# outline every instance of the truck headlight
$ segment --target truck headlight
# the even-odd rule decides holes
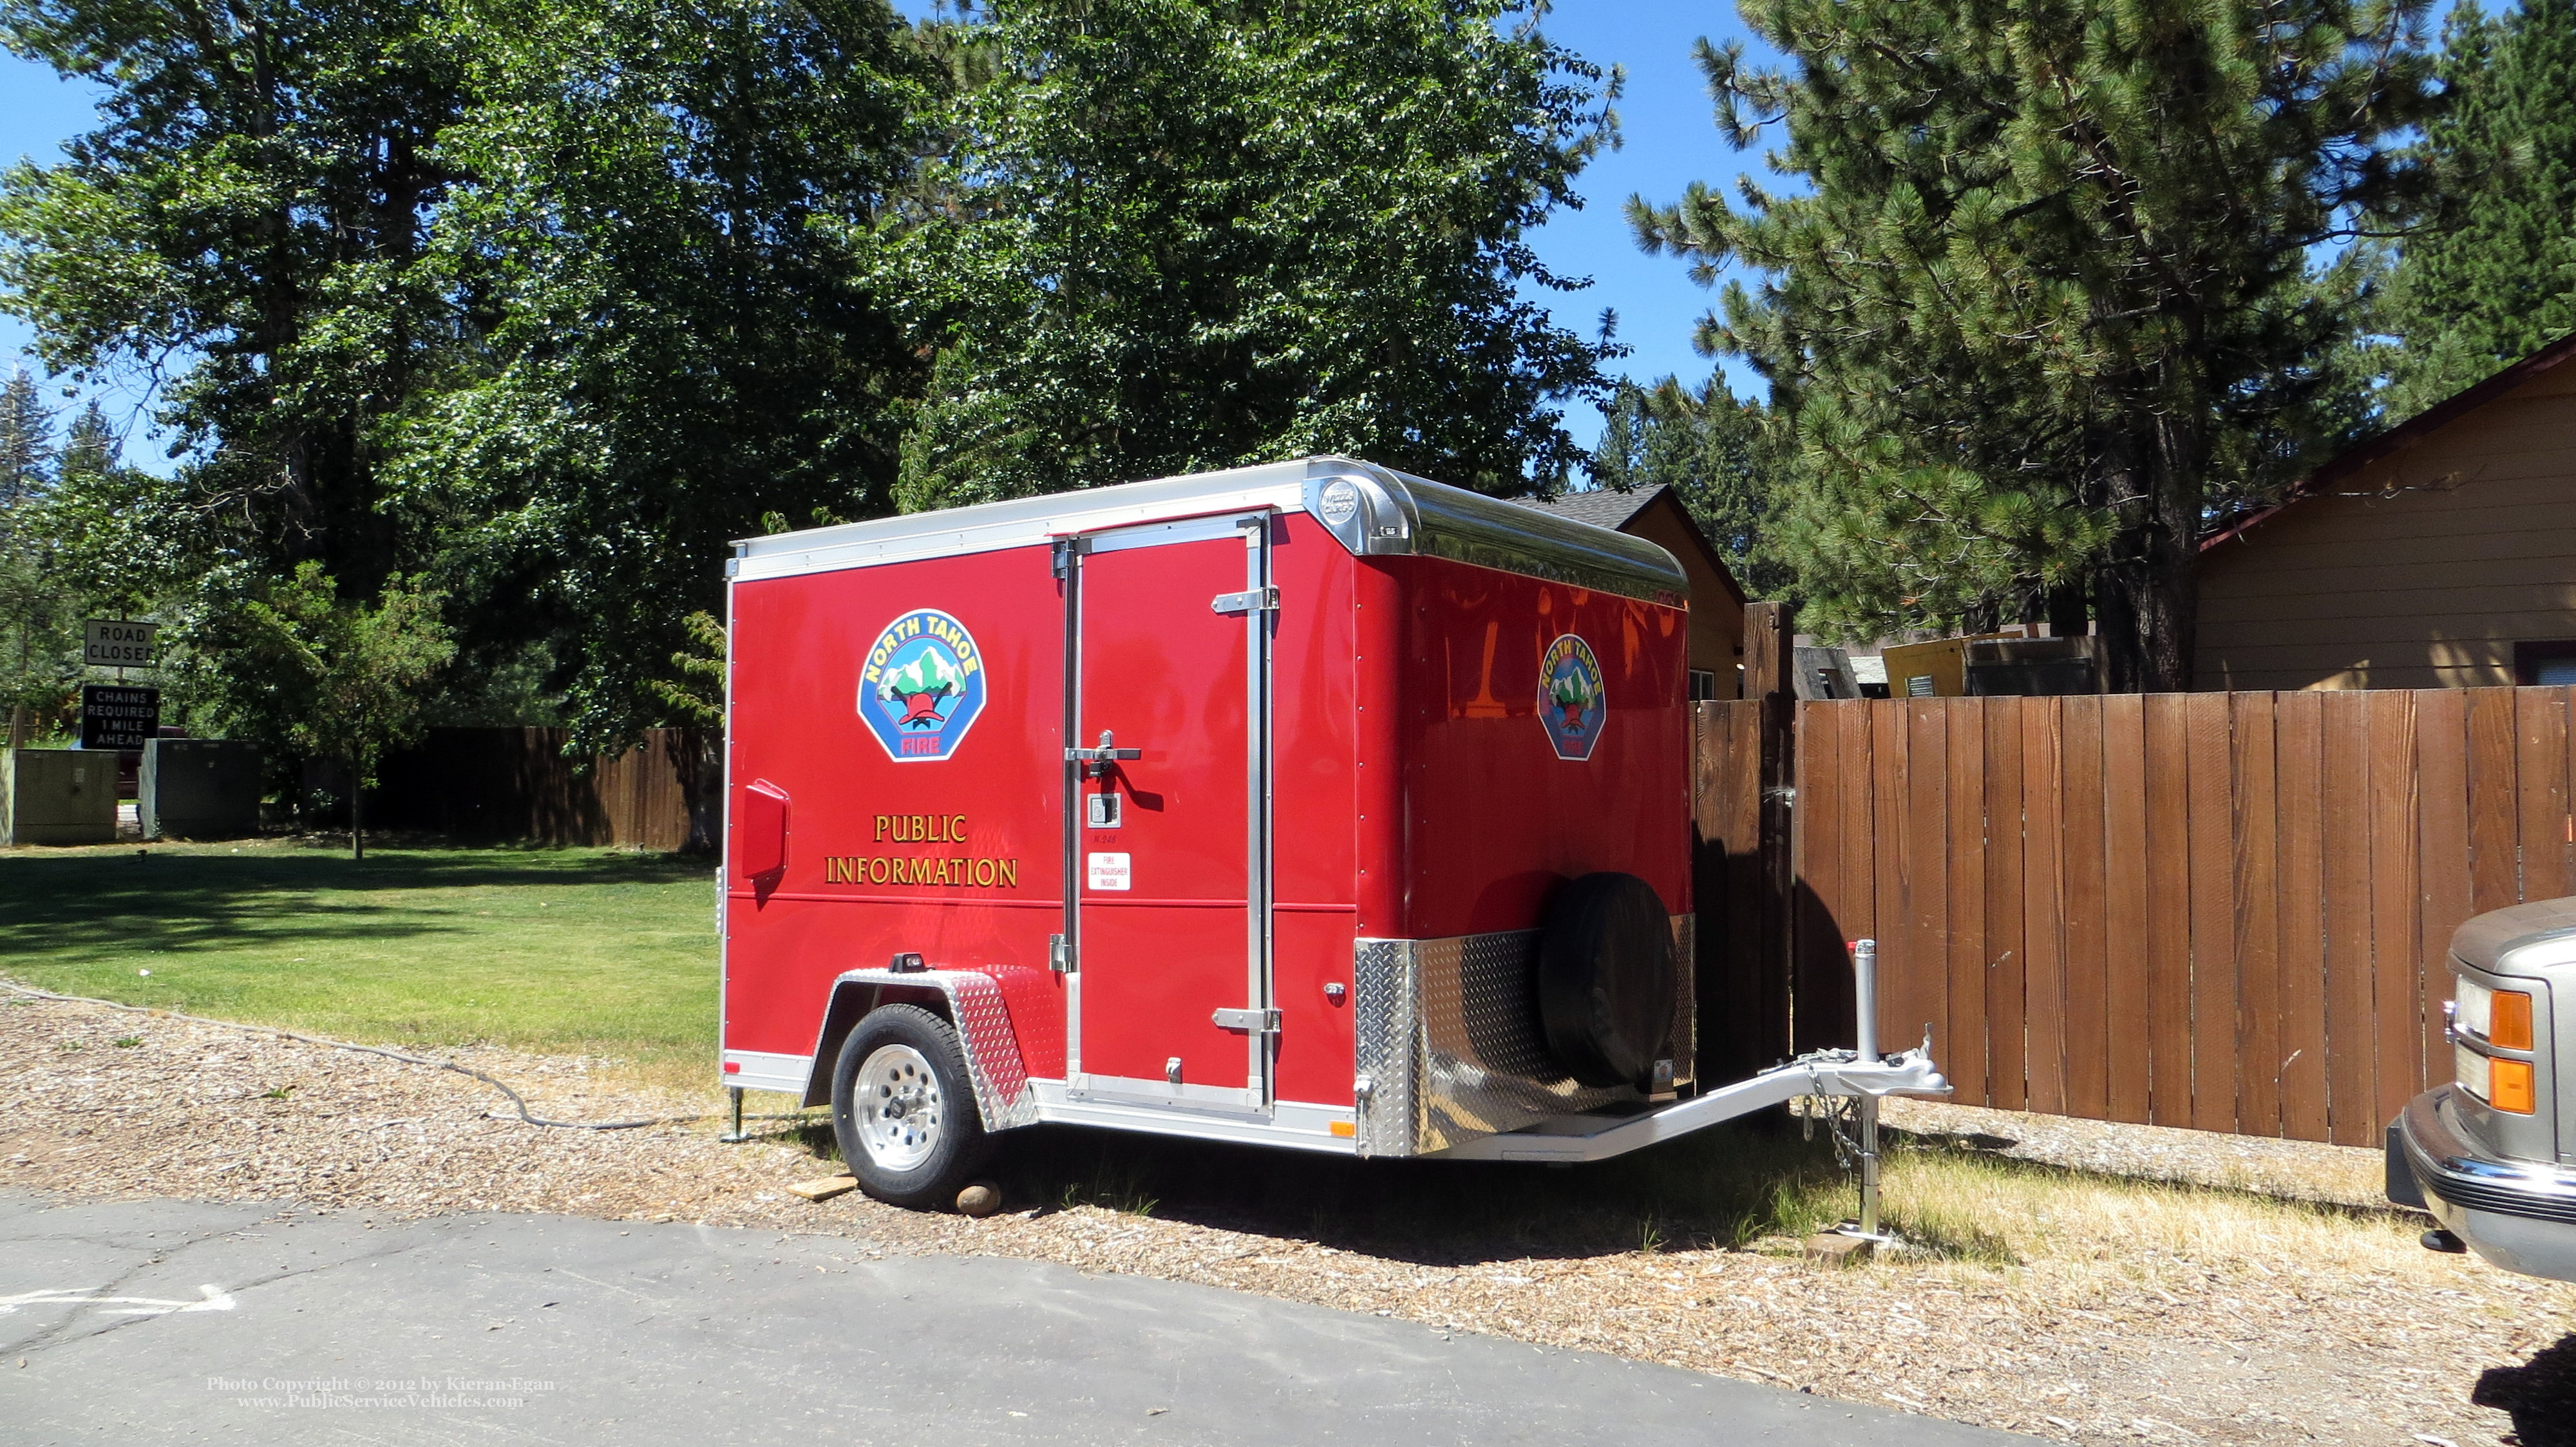
[[[2497,1048],[2528,1051],[2534,1048],[2533,1003],[2531,993],[2493,990],[2466,978],[2455,978],[2455,1027]]]

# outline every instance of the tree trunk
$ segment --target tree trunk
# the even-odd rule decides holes
[[[2196,573],[2205,458],[2195,433],[2169,418],[2150,416],[2105,450],[2108,496],[2129,501],[2123,511],[2127,523],[2097,577],[2097,619],[2107,688],[2115,692],[2176,692],[2191,687],[2196,628]]]
[[[2044,618],[2052,637],[2082,636],[2088,631],[2090,616],[2090,598],[2086,580],[2079,578],[2047,590],[2044,601]]]
[[[680,852],[690,855],[711,856],[720,851],[724,802],[722,795],[724,735],[720,729],[690,727],[677,730],[674,762],[688,817],[688,830]]]
[[[361,754],[354,750],[351,755],[350,806],[353,861],[363,861],[364,854],[363,837],[363,818],[365,775]]]
[[[2146,691],[2186,691],[2192,686],[2196,635],[2196,569],[2204,500],[2207,449],[2195,424],[2170,414],[2155,420],[2150,473],[2155,520],[2150,534],[2139,614],[2142,688]]]

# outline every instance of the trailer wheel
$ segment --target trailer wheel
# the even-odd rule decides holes
[[[1604,872],[1581,876],[1565,886],[1551,903],[1540,939],[1537,1002],[1546,1045],[1577,1082],[1598,1087],[1646,1084],[1670,1034],[1675,1014],[1676,981],[1670,920],[1653,887],[1630,873]]]
[[[916,1209],[950,1201],[981,1163],[987,1142],[956,1033],[949,1024],[918,1006],[892,1005],[868,1013],[845,1039],[835,1066],[831,1096],[835,1131],[846,1163],[863,1192],[887,1203]]]

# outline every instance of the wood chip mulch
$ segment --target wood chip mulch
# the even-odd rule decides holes
[[[445,1071],[229,1028],[78,1004],[0,999],[0,1185],[85,1197],[155,1195],[406,1216],[466,1211],[542,1211],[841,1234],[877,1254],[982,1253],[1201,1283],[1560,1347],[1592,1349],[2070,1442],[2499,1444],[2512,1429],[2504,1413],[2469,1403],[2481,1371],[2519,1366],[2576,1331],[2576,1288],[2521,1278],[2412,1244],[2420,1222],[2326,1210],[2337,1248],[2320,1254],[2299,1231],[2070,1260],[2048,1257],[2010,1266],[1894,1260],[1848,1271],[1808,1264],[1777,1240],[1750,1251],[1687,1246],[1514,1255],[1469,1244],[1443,1254],[1358,1251],[1327,1243],[1334,1233],[1239,1224],[1016,1199],[990,1219],[896,1211],[856,1194],[808,1204],[787,1187],[827,1172],[795,1134],[726,1146],[714,1120],[611,1133],[528,1127],[487,1086]],[[2365,1191],[2367,1153],[2169,1132],[1905,1103],[1890,1114],[1913,1130],[1988,1137],[2090,1168],[2264,1189],[2267,1171],[2322,1198]],[[605,1062],[476,1049],[441,1053],[511,1081],[542,1115],[603,1120],[709,1107],[625,1085]]]

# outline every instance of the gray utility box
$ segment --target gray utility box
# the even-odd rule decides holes
[[[2043,696],[2099,693],[2096,641],[2092,636],[2026,638],[1981,638],[1968,640],[1965,647],[1965,690],[1971,696]]]
[[[1792,649],[1795,672],[1793,693],[1796,698],[1804,700],[1854,699],[1863,696],[1846,649],[1831,647],[1797,646]]]
[[[259,832],[262,789],[261,752],[256,744],[245,741],[154,737],[143,746],[138,784],[140,824],[145,838],[219,839],[250,835]]]
[[[116,831],[118,758],[114,752],[25,748],[0,750],[0,845],[54,844],[59,845],[113,843]]]

